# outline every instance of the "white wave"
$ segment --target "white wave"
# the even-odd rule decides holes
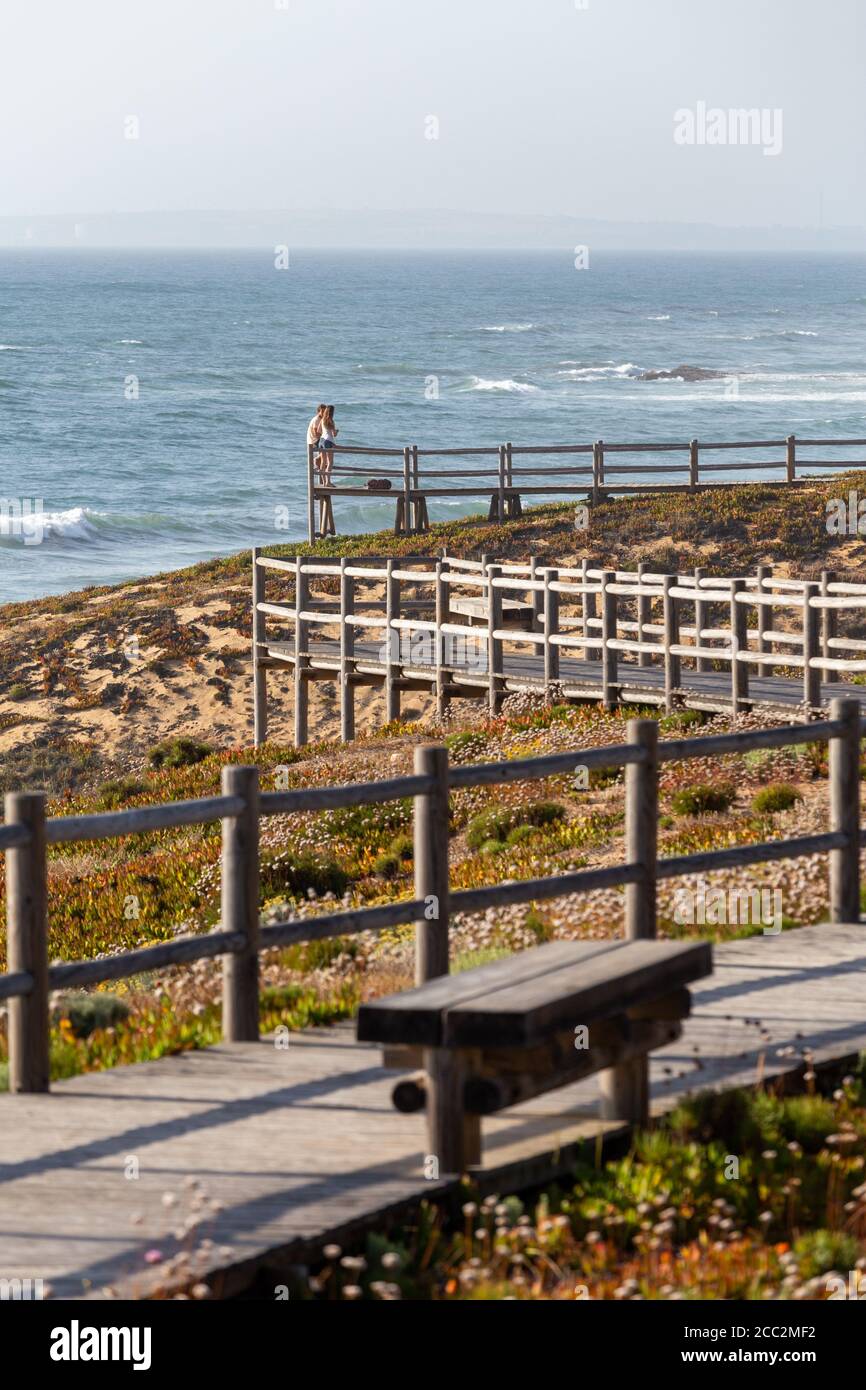
[[[532,384],[518,382],[512,379],[492,380],[473,376],[470,390],[487,391],[499,391],[524,394],[531,393],[538,393],[540,388]]]
[[[28,351],[26,347],[20,345],[0,344],[0,351]]]
[[[648,321],[668,321],[672,318],[670,314],[661,314],[659,315],[653,315],[647,316]]]
[[[507,333],[512,332],[516,333],[530,331],[536,326],[532,323],[506,323],[497,325],[485,326],[481,326],[480,331],[488,332]]]
[[[796,330],[791,329],[785,330],[762,332],[744,336],[741,341],[751,341],[781,338],[785,339],[789,338],[804,337],[819,337],[819,332],[811,330]]]
[[[85,507],[76,507],[61,511],[29,510],[26,503],[19,512],[5,509],[0,513],[0,538],[18,540],[31,545],[47,539],[80,542],[91,542],[97,535],[97,528],[93,520],[104,515]]]
[[[596,366],[583,367],[577,366],[570,370],[557,373],[560,377],[576,381],[584,380],[589,381],[609,379],[628,379],[636,377],[642,373],[643,369],[637,365],[629,362],[617,365],[612,363]]]
[[[123,339],[117,341],[123,345],[143,345],[142,340],[128,339]]]

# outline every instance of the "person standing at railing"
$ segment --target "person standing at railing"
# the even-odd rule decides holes
[[[338,430],[334,422],[334,405],[327,405],[322,407],[322,412],[320,420],[319,457],[321,461],[320,466],[321,481],[323,486],[331,486],[331,471],[333,464],[333,450]]]
[[[322,431],[322,415],[326,408],[324,404],[318,404],[316,413],[309,422],[307,432],[307,447],[314,446],[318,447]],[[314,468],[321,470],[321,454],[317,452],[314,459]]]

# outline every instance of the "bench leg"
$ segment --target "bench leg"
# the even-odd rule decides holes
[[[645,1127],[649,1119],[649,1098],[648,1057],[643,1055],[598,1074],[601,1097],[601,1114],[603,1119],[624,1121],[637,1126]]]
[[[480,1117],[466,1114],[463,1104],[463,1085],[467,1070],[468,1054],[458,1050],[442,1048],[425,1050],[424,1059],[428,1081],[427,1090],[427,1120],[429,1155],[437,1158],[439,1174],[465,1172],[470,1165],[477,1165],[481,1162]]]

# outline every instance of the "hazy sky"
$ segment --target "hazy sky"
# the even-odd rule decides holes
[[[711,222],[734,225],[866,225],[866,0],[587,0],[440,0],[2,0],[0,11],[0,215],[224,209],[485,209],[628,220]],[[709,107],[782,110],[782,153],[767,157],[760,146],[681,146],[673,140],[675,110]],[[141,123],[138,140],[124,138],[124,122],[132,115]],[[430,115],[439,121],[438,139],[427,139]]]

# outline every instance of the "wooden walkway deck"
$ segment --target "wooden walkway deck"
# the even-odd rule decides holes
[[[188,1208],[193,1178],[221,1205],[198,1232],[214,1242],[195,1266],[223,1294],[247,1287],[257,1270],[302,1261],[326,1239],[344,1241],[360,1228],[381,1227],[388,1215],[428,1194],[447,1192],[455,1180],[426,1181],[422,1173],[425,1145],[423,1116],[396,1114],[389,1099],[396,1073],[382,1070],[378,1048],[356,1044],[352,1027],[295,1034],[284,1051],[267,1042],[228,1045],[57,1083],[51,1095],[0,1096],[0,1278],[44,1278],[58,1297],[99,1296],[107,1286],[145,1294],[153,1275],[145,1254],[158,1249],[166,1257],[183,1246],[171,1234]],[[866,1047],[866,923],[816,926],[717,946],[715,974],[694,987],[694,1010],[681,1038],[652,1057],[653,1109],[660,1113],[688,1091],[745,1084],[797,1069],[807,1048],[818,1064],[853,1057]],[[595,1083],[592,1079],[548,1095],[484,1122],[485,1162],[479,1177],[483,1188],[499,1192],[567,1170],[577,1143],[602,1129],[593,1116]],[[163,1205],[164,1193],[179,1199],[176,1208]]]
[[[731,679],[728,671],[683,670],[678,692],[685,707],[723,711],[731,708]],[[665,673],[661,666],[640,666],[622,661],[619,665],[617,680],[621,702],[663,704],[665,697]],[[603,688],[602,662],[562,656],[558,680],[567,698],[600,701]],[[803,700],[803,678],[751,675],[748,695],[740,703],[782,708],[800,705]],[[537,653],[504,652],[503,671],[506,689],[544,689],[544,658]],[[465,687],[468,694],[485,692],[488,687],[485,629],[479,628],[478,658],[450,668],[454,685]],[[321,639],[309,641],[310,669],[332,675],[340,672],[340,646],[337,640]],[[388,668],[381,658],[381,642],[355,641],[356,673],[383,679]],[[819,685],[822,704],[837,696],[858,699],[866,709],[866,687],[830,680]],[[435,666],[419,661],[402,660],[401,676],[427,684],[435,679]],[[293,667],[295,658],[294,644],[268,641],[267,655]]]

